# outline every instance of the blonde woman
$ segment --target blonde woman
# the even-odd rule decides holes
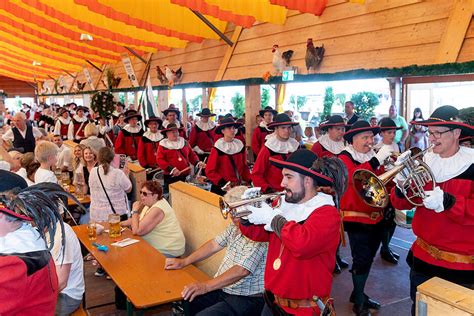
[[[93,123],[88,123],[85,128],[84,131],[84,135],[86,139],[81,140],[80,144],[87,146],[91,148],[97,153],[98,153],[100,149],[106,146],[104,139],[100,138],[98,138],[99,132],[99,130],[97,126]]]
[[[83,150],[87,147],[84,145],[78,144],[74,147],[73,154],[73,160],[72,164],[74,172],[78,167],[81,162],[82,162],[83,152]]]
[[[86,188],[84,193],[89,194],[90,192],[88,187],[86,189],[89,178],[90,174],[94,167],[96,167],[98,162],[96,153],[91,147],[85,146],[83,153],[81,162],[75,170],[74,175],[74,179],[73,184],[76,185],[78,184],[78,181]]]

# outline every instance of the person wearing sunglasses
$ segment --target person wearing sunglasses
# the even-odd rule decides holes
[[[474,210],[472,206],[474,202],[474,149],[460,146],[459,142],[460,136],[474,136],[474,129],[472,125],[460,121],[458,109],[452,106],[441,106],[434,111],[429,119],[415,122],[428,128],[429,140],[433,146],[432,150],[424,155],[423,160],[431,170],[436,181],[436,188],[431,181],[423,187],[426,197],[414,201],[422,205],[417,206],[412,223],[412,229],[417,238],[407,256],[407,262],[411,269],[410,274],[410,294],[413,302],[411,315],[415,315],[415,305],[417,286],[434,277],[439,277],[454,283],[470,288],[474,288],[474,236],[473,232],[474,222]],[[397,183],[390,196],[393,206],[397,209],[409,209],[413,207],[403,195]],[[397,160],[403,160],[403,153]]]
[[[130,227],[134,235],[139,235],[152,246],[168,258],[173,258],[178,257],[184,254],[185,246],[185,238],[174,211],[166,199],[163,198],[163,189],[157,181],[146,181],[142,186],[140,192],[140,199],[134,202],[132,209],[132,217],[120,223],[125,227]]]

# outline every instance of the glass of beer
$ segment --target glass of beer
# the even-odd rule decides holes
[[[120,237],[121,235],[120,215],[118,214],[109,214],[108,218],[109,228],[109,237],[114,238]]]
[[[90,222],[87,227],[88,229],[88,236],[89,240],[93,241],[97,239],[97,226],[95,222]]]

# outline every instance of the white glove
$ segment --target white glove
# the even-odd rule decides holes
[[[439,188],[441,187],[435,187],[434,190],[430,191],[425,191],[426,195],[427,196],[423,199],[423,203],[426,208],[434,210],[437,214],[444,211],[444,192]]]
[[[201,148],[196,145],[196,146],[193,147],[193,149],[196,153],[201,155],[205,153]]]
[[[395,163],[396,166],[403,164],[411,155],[411,151],[409,150],[408,150],[399,155]]]
[[[385,145],[383,145],[375,155],[381,166],[387,158],[392,154],[392,147]]]
[[[282,214],[280,210],[271,208],[268,204],[264,203],[263,203],[262,207],[259,208],[251,206],[247,206],[247,210],[251,211],[252,213],[248,215],[248,221],[253,224],[257,225],[264,224],[267,226],[270,226],[273,218],[277,215],[278,215]]]

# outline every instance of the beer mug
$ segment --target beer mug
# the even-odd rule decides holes
[[[109,237],[114,238],[120,237],[121,235],[120,215],[118,214],[109,214],[108,218],[109,228]]]
[[[92,241],[96,240],[97,238],[97,224],[94,222],[90,222],[87,227],[88,231],[88,239]]]

